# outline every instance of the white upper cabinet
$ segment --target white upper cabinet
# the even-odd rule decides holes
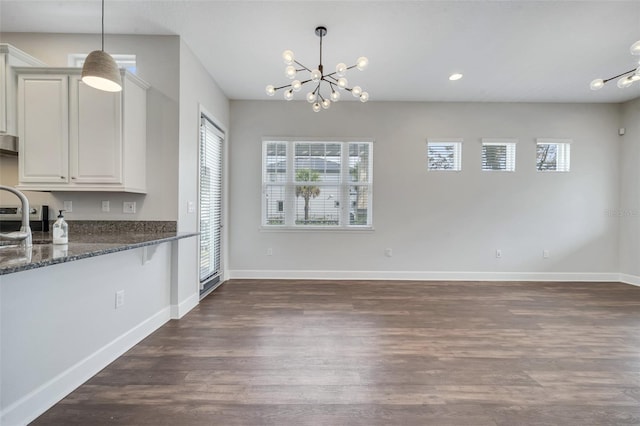
[[[102,191],[146,193],[146,92],[149,86],[144,82],[128,72],[122,71],[123,92],[105,92],[90,87],[81,82],[79,69],[34,69],[18,68],[19,141],[19,188],[26,190],[65,191]]]
[[[6,43],[0,43],[0,135],[5,134],[17,136],[16,101],[17,79],[13,67],[41,66],[45,66],[45,64],[22,51]]]

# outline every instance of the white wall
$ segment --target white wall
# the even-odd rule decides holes
[[[197,207],[199,170],[198,165],[200,113],[201,108],[209,113],[219,126],[227,130],[229,121],[229,101],[186,44],[181,41],[180,48],[180,132],[178,190],[178,231],[198,231],[198,218],[197,211],[188,213],[188,203],[193,202]],[[192,238],[179,241],[179,256],[175,271],[178,286],[173,289],[172,297],[173,317],[179,318],[197,303],[199,294],[198,259],[198,239]]]
[[[26,192],[33,204],[49,204],[52,218],[56,209],[62,209],[63,201],[68,200],[73,201],[73,211],[64,215],[70,220],[177,220],[178,178],[179,105],[180,39],[175,36],[107,35],[105,43],[107,52],[136,54],[138,76],[152,85],[147,96],[147,194],[97,193],[52,193]],[[81,34],[1,33],[2,42],[11,44],[52,66],[68,67],[68,53],[87,53],[100,47],[100,36]],[[1,174],[0,183],[12,186],[17,185],[17,157],[0,157]],[[137,201],[137,214],[122,214],[123,201]],[[101,211],[101,200],[110,200],[111,210],[108,214]],[[0,201],[17,202],[2,194]]]
[[[168,320],[170,312],[169,304],[171,256],[173,243],[164,243],[159,245],[105,255],[2,276],[0,291],[0,368],[1,378],[0,424],[7,425],[25,424],[32,420]],[[115,293],[124,290],[124,306],[115,309]]]
[[[622,126],[626,130],[621,142],[621,156],[620,203],[618,208],[615,212],[620,223],[620,273],[630,275],[625,279],[640,286],[640,97],[634,101],[623,104],[622,109]]]
[[[231,101],[231,163],[230,274],[235,277],[287,277],[420,278],[591,279],[611,279],[618,270],[618,220],[604,213],[618,205],[618,143],[619,107],[615,105],[462,103],[342,102],[325,111],[314,113],[306,102],[250,101]],[[261,198],[261,140],[263,136],[374,138],[374,232],[269,232],[260,230]],[[480,171],[481,137],[518,137],[516,173],[489,173]],[[570,173],[541,173],[535,171],[535,141],[537,137],[573,138]],[[426,167],[426,141],[428,137],[463,138],[463,172],[427,172]],[[384,257],[385,248],[393,248],[393,257]],[[550,250],[551,258],[542,259],[543,249]],[[503,258],[495,259],[496,248],[502,249]],[[273,248],[273,256],[266,256],[267,248]]]

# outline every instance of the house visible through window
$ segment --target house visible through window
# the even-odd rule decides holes
[[[512,139],[507,140],[503,139],[492,139],[482,138],[482,171],[515,171],[516,145],[516,141]]]
[[[537,160],[536,167],[538,171],[547,171],[570,172],[570,140],[546,139],[537,139]]]
[[[369,228],[372,224],[372,142],[357,142],[279,141],[267,140],[263,142],[263,180],[262,225],[266,227],[279,227],[302,228],[316,227],[331,228]]]
[[[428,170],[433,171],[437,170],[448,171],[460,171],[462,167],[461,159],[462,153],[462,140],[433,140],[429,139],[427,142],[427,148]]]

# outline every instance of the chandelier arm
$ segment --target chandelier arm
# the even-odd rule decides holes
[[[606,83],[610,81],[623,76],[627,74],[629,74],[636,71],[635,67],[634,69],[630,70],[631,71],[624,72],[620,74],[610,78],[603,80],[604,83]]]
[[[287,84],[289,85],[279,86],[281,87],[275,87],[274,89],[275,91],[286,88],[291,87],[291,84]]]
[[[311,70],[307,67],[296,60],[294,60],[294,64],[295,63],[303,68],[303,69],[308,71],[311,72]],[[300,70],[295,70],[298,71],[302,71]]]

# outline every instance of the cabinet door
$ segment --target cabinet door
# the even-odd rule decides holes
[[[68,180],[68,77],[64,75],[21,75],[18,80],[19,174],[20,183],[55,183],[66,184]]]
[[[80,76],[70,76],[70,171],[72,183],[122,183],[122,97],[121,92],[112,93],[99,90],[89,87],[80,80]]]

